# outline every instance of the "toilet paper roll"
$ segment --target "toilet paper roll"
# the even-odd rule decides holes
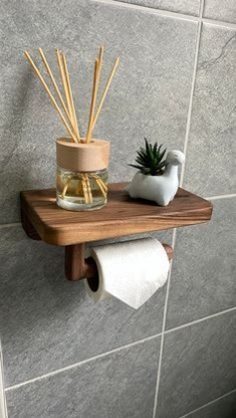
[[[147,301],[167,280],[169,267],[169,260],[165,250],[161,243],[157,240],[152,238],[144,238],[136,240],[111,244],[92,248],[91,254],[97,265],[99,277],[99,281],[97,290],[93,292],[86,279],[85,284],[87,292],[95,302],[106,298],[112,296],[122,301],[133,308],[137,309]]]

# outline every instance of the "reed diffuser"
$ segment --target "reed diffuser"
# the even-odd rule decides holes
[[[40,81],[68,133],[69,137],[63,137],[56,140],[57,154],[57,205],[68,210],[87,210],[98,209],[104,206],[107,202],[107,198],[108,186],[107,187],[110,144],[109,141],[93,138],[93,132],[101,111],[112,81],[119,63],[119,58],[116,58],[99,100],[98,99],[104,53],[104,47],[100,47],[98,56],[94,64],[92,90],[88,123],[85,139],[81,137],[78,120],[74,103],[66,57],[64,53],[56,48],[56,56],[58,68],[63,89],[63,93],[61,93],[60,88],[44,54],[43,50],[39,47],[39,53],[45,68],[49,81],[52,85],[55,93],[52,93],[48,83],[43,76],[28,52],[24,52],[25,57],[29,62]]]

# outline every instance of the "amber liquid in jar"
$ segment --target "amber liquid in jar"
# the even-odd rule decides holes
[[[61,208],[74,211],[93,210],[101,208],[107,203],[107,191],[108,173],[107,169],[86,173],[74,172],[58,167],[57,170],[57,203]]]

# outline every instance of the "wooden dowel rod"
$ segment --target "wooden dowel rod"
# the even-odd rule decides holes
[[[103,62],[104,48],[102,45],[99,50],[98,65],[97,83],[97,93],[98,91],[101,77],[101,73]]]
[[[97,95],[98,87],[98,77],[99,65],[99,61],[96,59],[94,67],[94,71],[93,82],[92,92],[90,108],[90,112],[89,119],[88,128],[86,136],[86,142],[90,142],[92,133],[92,129],[94,117],[95,108]]]
[[[59,70],[63,87],[65,97],[67,105],[67,108],[71,124],[73,126],[73,130],[76,131],[74,124],[74,120],[73,118],[71,105],[70,101],[68,87],[65,72],[63,62],[62,55],[58,49],[56,49],[56,54],[58,65]],[[79,138],[76,133],[77,142],[79,142]]]
[[[86,142],[90,142],[93,131],[93,125],[95,114],[95,110],[97,98],[99,87],[101,77],[101,73],[103,62],[104,48],[102,45],[99,50],[99,53],[97,67],[95,77],[96,75],[95,84],[94,86],[93,84],[93,91],[94,97],[92,100],[93,106],[92,113],[92,115],[90,110],[90,115],[88,129],[86,137]]]
[[[102,179],[103,178],[98,177],[97,175],[93,175],[93,178],[99,180],[99,181],[102,185],[105,191],[107,192],[108,191],[108,187]]]
[[[87,183],[85,177],[85,175],[82,175],[82,180],[81,180],[83,192],[85,200],[85,203],[88,204],[89,202],[89,197],[87,187]]]
[[[107,194],[103,187],[101,183],[98,179],[95,179],[96,182],[102,194],[105,199],[107,198]]]
[[[37,67],[27,51],[24,52],[25,56],[31,65],[36,74],[41,82],[47,93],[54,107],[57,111],[63,123],[71,137],[73,138],[76,143],[77,141],[76,136],[75,136],[67,122],[64,116],[55,99],[50,91],[49,87],[48,86]]]
[[[43,48],[39,48],[39,52],[41,56],[43,62],[45,66],[47,72],[52,82],[57,94],[63,108],[71,124],[70,115],[67,108],[60,91],[54,76],[47,61],[46,57],[42,49]],[[72,127],[73,129],[73,124]]]
[[[99,116],[104,102],[107,94],[110,87],[111,83],[116,71],[119,64],[119,56],[115,61],[114,65],[108,79],[103,92],[98,108],[94,119],[92,127],[92,132],[94,128]]]
[[[56,53],[58,65],[59,70],[63,87],[67,105],[68,113],[69,113],[72,124],[73,124],[72,110],[71,107],[69,96],[68,87],[65,72],[64,68],[62,55],[58,49],[56,49]]]
[[[69,186],[69,184],[72,178],[73,177],[69,176],[65,184],[61,195],[63,199],[64,199],[67,192],[67,190]]]
[[[93,201],[93,198],[91,188],[90,182],[89,178],[87,174],[85,174],[85,179],[87,187],[89,202],[90,203],[94,202]]]
[[[66,80],[68,89],[69,98],[71,111],[75,129],[78,137],[80,140],[80,136],[78,126],[77,118],[75,110],[74,102],[72,92],[69,74],[65,54],[62,54],[62,58],[65,75]]]

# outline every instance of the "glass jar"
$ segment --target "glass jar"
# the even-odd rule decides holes
[[[107,184],[108,178],[108,173],[107,169],[91,172],[82,173],[80,172],[73,172],[60,167],[57,167],[57,205],[64,209],[77,211],[98,209],[104,206],[107,202],[107,192],[108,188]]]
[[[79,144],[68,138],[60,138],[56,141],[57,145],[57,180],[56,185],[57,205],[64,209],[74,211],[81,211],[99,209],[103,207],[107,202],[108,182],[108,168],[110,145],[108,141],[93,139],[88,144],[83,138]]]

